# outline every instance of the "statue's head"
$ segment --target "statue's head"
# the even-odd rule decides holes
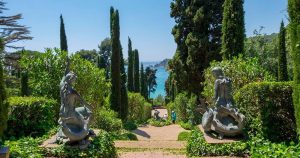
[[[71,71],[66,75],[65,79],[68,83],[72,83],[76,81],[77,77],[75,73]]]
[[[214,67],[212,70],[212,72],[215,78],[217,78],[221,76],[225,76],[224,75],[223,71],[221,67]]]

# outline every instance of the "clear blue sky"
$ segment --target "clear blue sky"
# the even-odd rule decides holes
[[[15,45],[23,46],[27,49],[41,51],[47,48],[59,47],[59,16],[63,13],[67,35],[69,51],[74,52],[83,49],[98,49],[98,45],[105,37],[109,37],[109,12],[110,6],[114,6],[114,8],[118,9],[120,14],[121,40],[124,56],[127,57],[127,37],[130,36],[133,43],[133,47],[139,50],[141,61],[157,61],[166,58],[171,58],[175,52],[176,46],[172,35],[171,30],[175,23],[173,19],[169,16],[171,0],[5,0],[9,9],[5,14],[11,14],[22,13],[24,18],[20,23],[29,26],[34,39],[30,41],[20,42]],[[279,26],[282,19],[286,20],[287,13],[286,12],[287,0],[245,0],[245,12],[246,32],[247,36],[251,36],[254,29],[258,29],[261,26],[265,26],[264,33],[268,33],[278,32]]]

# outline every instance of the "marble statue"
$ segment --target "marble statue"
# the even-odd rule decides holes
[[[75,73],[69,70],[68,65],[65,75],[62,79],[60,83],[60,90],[61,104],[58,122],[60,126],[60,129],[57,135],[57,141],[62,141],[67,139],[70,142],[78,142],[83,145],[87,143],[86,140],[90,134],[94,134],[89,128],[89,122],[91,118],[92,114],[88,104],[84,100],[75,89],[73,89],[72,84],[76,81],[77,77]],[[77,103],[83,106],[76,108]]]
[[[242,134],[242,130],[244,126],[244,122],[245,118],[243,114],[239,113],[238,109],[234,106],[233,102],[232,91],[232,82],[230,78],[225,77],[221,68],[220,67],[216,67],[211,70],[215,78],[216,78],[214,86],[214,94],[215,108],[208,108],[204,114],[202,118],[202,125],[206,133],[207,132],[216,131],[219,135],[219,139],[223,139],[223,136],[234,136]]]

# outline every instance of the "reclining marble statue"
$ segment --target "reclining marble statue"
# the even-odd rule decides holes
[[[73,89],[72,84],[76,81],[77,77],[75,73],[69,70],[68,65],[65,75],[62,79],[60,83],[60,90],[61,104],[58,123],[59,123],[60,127],[56,140],[60,142],[67,139],[71,143],[77,142],[81,145],[87,144],[86,138],[94,133],[89,128],[89,123],[92,113],[88,105],[75,89]],[[78,102],[83,107],[76,107]]]
[[[232,82],[230,78],[225,77],[221,68],[220,67],[216,67],[212,69],[213,76],[216,78],[214,88],[214,95],[215,107],[207,109],[202,118],[202,125],[205,132],[209,132],[214,131],[219,134],[219,139],[223,139],[223,136],[236,136],[241,134],[244,126],[244,115],[240,113],[234,105],[232,94]]]

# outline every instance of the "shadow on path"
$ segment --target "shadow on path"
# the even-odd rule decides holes
[[[150,138],[151,136],[149,134],[142,130],[138,129],[134,130],[131,132],[137,135],[139,135],[143,137]]]

